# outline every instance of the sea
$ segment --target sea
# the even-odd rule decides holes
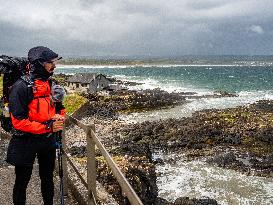
[[[260,100],[273,100],[273,57],[272,60],[246,60],[216,63],[196,64],[192,63],[188,64],[166,64],[166,63],[151,65],[111,65],[107,66],[89,65],[57,65],[56,73],[72,74],[79,73],[100,73],[110,77],[125,81],[135,82],[140,83],[129,88],[132,89],[150,89],[159,88],[168,92],[194,92],[199,96],[211,94],[221,91],[225,91],[239,95],[235,97],[211,98],[191,99],[185,104],[168,109],[159,110],[140,113],[134,113],[127,116],[121,116],[122,119],[134,122],[141,122],[149,120],[157,120],[161,119],[189,117],[195,112],[205,109],[219,109],[230,108],[253,103]],[[156,169],[158,174],[157,182],[160,196],[170,201],[174,201],[179,196],[203,198],[210,197],[215,199],[222,205],[273,205],[273,178],[269,178],[253,176],[249,176],[230,170],[214,167],[201,160],[187,162],[182,157],[180,159],[176,157],[177,163],[171,164],[158,165]],[[156,153],[154,157],[167,158],[174,157],[170,155]]]
[[[168,118],[178,118],[191,116],[192,113],[201,110],[206,109],[219,108],[219,109],[239,106],[253,103],[259,100],[269,100],[273,99],[273,63],[257,61],[243,62],[235,64],[216,64],[196,65],[192,64],[182,65],[156,65],[128,66],[124,65],[116,66],[67,66],[58,66],[56,72],[57,73],[73,74],[76,73],[100,73],[122,80],[140,83],[142,84],[130,87],[130,89],[151,89],[158,88],[170,92],[194,92],[198,95],[208,95],[218,91],[225,91],[237,94],[239,97],[217,98],[204,98],[197,100],[193,100],[189,103],[168,110],[164,110],[149,112],[134,114],[127,116],[127,120],[134,121],[139,121],[154,120]]]

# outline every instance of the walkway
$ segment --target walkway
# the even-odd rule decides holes
[[[7,140],[1,140],[1,137],[0,140],[0,180],[1,184],[0,193],[0,204],[3,205],[11,205],[12,203],[12,192],[14,181],[14,167],[12,166],[8,166],[8,164],[4,161],[6,154],[5,154],[8,142]],[[38,171],[38,165],[34,165],[34,167],[31,180],[28,186],[27,193],[27,205],[41,205],[43,204],[41,195],[40,190],[40,183]],[[59,180],[57,175],[55,178],[55,191],[54,204],[58,205],[60,204],[59,185]],[[66,205],[74,205],[79,204],[73,200],[71,196],[64,200]]]

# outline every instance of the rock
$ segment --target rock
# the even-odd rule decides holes
[[[255,103],[250,106],[251,108],[263,111],[269,112],[273,112],[273,101],[265,100],[261,100]]]
[[[231,167],[235,168],[238,167],[243,166],[243,162],[239,161],[236,156],[233,152],[229,152],[227,153],[215,155],[212,159],[208,160],[207,161],[211,163],[214,163],[221,167],[227,168],[231,168]]]
[[[238,97],[238,95],[233,93],[230,93],[226,91],[219,91],[214,94],[218,94],[222,97]]]
[[[142,85],[143,83],[134,82],[126,81],[123,83],[121,83],[127,86],[131,86]]]
[[[252,166],[251,167],[260,172],[261,172],[261,176],[262,175],[268,176],[266,175],[272,176],[273,174],[273,154],[267,156],[266,157],[258,158],[256,156],[252,156],[250,160],[248,161],[250,162]]]
[[[174,203],[174,205],[219,205],[216,200],[208,198],[202,199],[190,199],[187,197],[181,197],[177,199],[176,199]]]
[[[144,205],[150,205],[154,204],[158,193],[158,189],[156,183],[156,179],[155,166],[151,163],[149,161],[146,157],[135,157],[127,156],[123,157],[119,156],[115,156],[114,159],[118,166],[140,198]],[[120,187],[111,172],[107,167],[105,161],[100,158],[97,158],[98,174],[97,180],[102,183],[109,193],[113,195],[115,199],[119,202],[119,204],[125,205],[129,205],[129,203],[122,194],[122,191]]]
[[[241,144],[241,136],[237,133],[231,133],[229,134],[225,136],[224,135],[222,141],[229,144],[233,145],[237,145]]]
[[[90,101],[86,103],[79,109],[75,112],[73,113],[73,117],[78,118],[76,119],[81,119],[84,117],[94,117],[100,119],[113,119],[111,120],[117,119],[117,115],[116,110],[120,109],[122,109],[116,106],[118,105],[114,105],[110,103],[100,102],[94,101]]]
[[[80,147],[76,146],[74,146],[70,148],[69,151],[72,156],[75,157],[81,158],[86,156],[87,153],[86,146],[78,146]]]
[[[110,151],[113,155],[133,156],[137,157],[140,156],[146,156],[146,158],[150,161],[148,162],[152,162],[152,153],[149,147],[149,145],[132,143],[125,142],[120,145],[121,146],[117,148]]]
[[[167,200],[160,197],[158,197],[157,199],[156,197],[155,205],[173,205],[173,203],[167,201]]]
[[[154,164],[158,164],[163,165],[165,164],[163,160],[164,159],[158,158],[154,160],[153,159]]]
[[[267,127],[269,128],[262,129],[259,131],[258,132],[256,137],[260,140],[262,141],[273,145],[273,127]]]
[[[191,199],[188,197],[180,197],[176,199],[174,203],[172,203],[162,198],[158,197],[156,200],[155,205],[219,205],[216,200],[208,198],[201,199],[197,199],[195,198]]]
[[[137,112],[145,110],[149,110],[156,109],[173,106],[179,104],[186,102],[185,96],[191,93],[169,93],[160,89],[155,89],[151,90],[142,90],[138,91],[134,90],[130,90],[112,91],[109,96],[103,95],[98,95],[82,93],[81,95],[88,99],[92,105],[93,104],[91,109],[85,111],[89,111],[88,115],[107,116],[119,112],[127,112],[125,113]],[[98,111],[98,109],[103,109],[103,111]]]

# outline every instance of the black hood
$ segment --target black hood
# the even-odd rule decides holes
[[[30,64],[31,68],[30,69],[30,73],[33,79],[39,79],[46,80],[52,76],[53,74],[54,73],[49,73],[44,67],[41,63],[37,62]]]

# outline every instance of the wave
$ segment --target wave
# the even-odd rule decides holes
[[[173,92],[192,92],[196,93],[197,96],[204,95],[209,95],[213,94],[213,91],[208,89],[202,88],[198,88],[193,85],[188,85],[180,86],[181,82],[180,82],[176,80],[163,80],[161,79],[157,80],[152,78],[148,78],[136,76],[115,75],[114,75],[113,77],[124,81],[128,81],[137,83],[137,85],[128,87],[131,90],[137,90],[154,89],[159,88],[170,93]]]

